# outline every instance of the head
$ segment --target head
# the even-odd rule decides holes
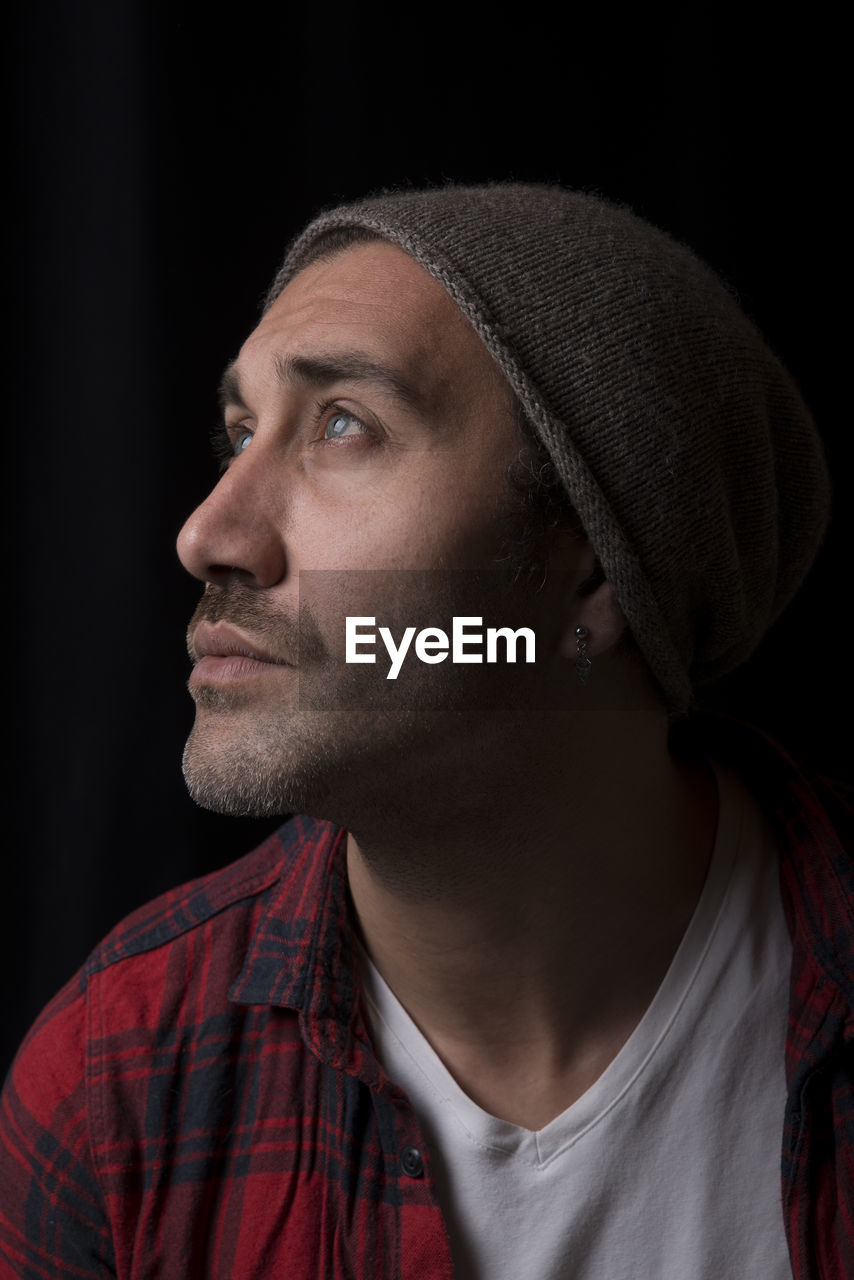
[[[297,240],[271,290],[264,315],[225,380],[229,461],[218,487],[182,530],[179,546],[185,565],[209,586],[190,631],[203,654],[226,619],[237,626],[236,651],[248,638],[271,659],[224,681],[200,664],[192,685],[199,712],[186,757],[190,785],[204,802],[230,809],[321,812],[352,777],[408,759],[443,761],[496,733],[492,717],[468,717],[473,697],[501,703],[502,714],[557,698],[571,708],[580,691],[570,681],[575,626],[590,630],[589,656],[613,662],[613,685],[676,715],[688,708],[694,682],[720,674],[747,656],[801,581],[825,526],[826,480],[820,446],[796,390],[726,291],[691,254],[630,215],[598,200],[545,188],[488,187],[386,196],[324,214]],[[524,618],[538,627],[538,673],[472,669],[414,664],[392,689],[373,669],[342,664],[344,616],[374,616],[399,636],[407,626],[448,626],[453,615],[474,615],[512,626]]]

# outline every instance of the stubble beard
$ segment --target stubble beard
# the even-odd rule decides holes
[[[422,665],[411,653],[396,681],[387,681],[385,655],[380,647],[375,665],[347,665],[327,651],[312,611],[301,606],[297,642],[294,624],[263,612],[247,589],[238,585],[207,589],[190,623],[189,636],[201,619],[227,619],[277,654],[300,655],[296,670],[274,668],[253,687],[203,685],[194,689],[197,716],[183,753],[183,773],[190,795],[202,807],[233,816],[278,816],[296,812],[344,823],[357,811],[385,802],[393,779],[402,791],[429,785],[452,748],[452,727],[471,705],[471,667]],[[400,639],[402,624],[391,621],[395,639]],[[350,612],[363,614],[368,605],[351,605]]]
[[[209,706],[199,712],[183,753],[183,774],[192,798],[203,807],[227,815],[268,817],[299,813],[347,824],[355,813],[381,805],[393,778],[402,791],[415,782],[423,789],[430,789],[430,768],[423,749],[426,740],[435,736],[436,715],[411,708],[407,714],[394,716],[357,714],[351,706],[343,716],[330,712],[312,715],[295,710],[280,716],[257,715],[241,721],[233,711],[215,711]]]
[[[236,713],[225,696],[205,697],[205,705],[197,707],[196,720],[183,752],[182,768],[189,793],[199,805],[215,812],[236,816],[278,816],[292,812],[307,812],[325,807],[326,781],[334,774],[334,762],[325,738],[316,732],[308,735],[298,723],[271,722],[267,716],[255,715],[250,725],[234,724],[239,715],[245,722],[248,712]]]

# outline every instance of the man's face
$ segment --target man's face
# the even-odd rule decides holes
[[[388,681],[385,650],[377,644],[375,666],[343,664],[345,616],[372,615],[399,639],[406,625],[450,627],[453,614],[484,616],[484,625],[517,625],[531,598],[496,567],[508,533],[508,465],[524,450],[507,385],[473,330],[439,284],[405,253],[388,244],[366,244],[310,266],[292,280],[250,336],[224,379],[228,462],[218,485],[183,527],[178,545],[182,562],[207,588],[188,632],[191,654],[199,660],[189,683],[198,711],[184,759],[189,789],[201,803],[224,811],[278,813],[296,810],[333,817],[338,798],[417,768],[418,759],[451,757],[465,738],[473,667],[422,664],[411,654],[397,681]],[[501,674],[521,684],[532,676],[521,664]],[[499,675],[494,667],[476,669],[481,682]]]

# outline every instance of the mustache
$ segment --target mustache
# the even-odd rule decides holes
[[[293,666],[322,657],[326,651],[317,622],[307,605],[301,601],[297,617],[273,611],[259,600],[255,591],[239,582],[231,581],[223,585],[207,584],[189,623],[186,636],[187,651],[192,662],[198,660],[192,644],[197,626],[204,620],[212,624],[222,621],[237,627],[279,661]]]

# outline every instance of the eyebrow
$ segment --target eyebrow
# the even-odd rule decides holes
[[[349,351],[320,356],[292,355],[277,355],[273,361],[277,380],[284,386],[298,385],[315,388],[321,388],[340,381],[380,387],[413,410],[420,411],[425,407],[425,394],[395,369],[362,353]],[[248,410],[235,361],[226,367],[219,386],[219,402],[222,409],[232,405]]]

